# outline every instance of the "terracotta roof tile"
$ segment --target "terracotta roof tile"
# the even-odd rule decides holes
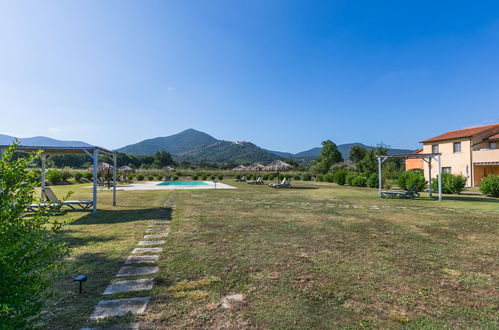
[[[499,133],[494,135],[493,135],[488,138],[490,140],[499,139]]]
[[[419,142],[423,143],[446,140],[459,138],[470,137],[476,134],[479,134],[485,131],[492,129],[496,127],[499,128],[499,124],[488,125],[475,127],[451,131],[445,133]]]

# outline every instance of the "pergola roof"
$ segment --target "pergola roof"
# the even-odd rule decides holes
[[[400,154],[386,155],[382,155],[376,157],[380,158],[429,158],[441,155],[440,153],[411,153],[409,154]]]
[[[33,152],[41,149],[43,153],[48,154],[84,154],[92,152],[96,150],[104,154],[113,155],[114,152],[98,146],[73,147],[49,146],[30,146],[16,145],[16,152]],[[7,149],[10,145],[0,145],[0,149]]]

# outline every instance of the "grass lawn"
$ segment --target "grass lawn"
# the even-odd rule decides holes
[[[149,293],[152,299],[144,315],[104,321],[104,325],[138,320],[145,328],[246,328],[355,328],[364,327],[387,328],[495,328],[499,326],[497,313],[499,292],[498,265],[499,200],[478,196],[445,196],[446,200],[439,202],[425,197],[415,201],[378,199],[376,189],[344,187],[323,183],[296,183],[296,189],[280,190],[226,181],[240,189],[234,190],[141,191],[118,192],[118,207],[111,207],[111,192],[99,192],[100,210],[96,217],[85,213],[68,213],[62,217],[69,221],[65,236],[73,249],[68,264],[69,272],[56,281],[56,292],[47,309],[44,328],[76,328],[95,325],[87,320],[102,293],[153,220],[171,219],[171,230],[159,262],[160,272],[155,275],[155,286]],[[244,293],[245,301],[231,309],[223,309],[219,304],[222,297],[231,293]],[[77,185],[54,187],[58,195],[73,189],[75,198],[90,198],[91,189]],[[77,295],[77,284],[70,279],[80,273],[90,276],[82,295]],[[146,295],[134,293],[128,297]]]

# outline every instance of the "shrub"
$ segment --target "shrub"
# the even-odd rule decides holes
[[[238,173],[234,175],[234,179],[241,179],[241,174]]]
[[[293,175],[293,179],[296,180],[300,180],[301,179],[301,175],[298,173],[297,173]]]
[[[327,173],[325,176],[325,180],[326,182],[330,182],[330,183],[334,182],[334,177],[333,173]]]
[[[180,177],[183,175],[183,172],[179,171],[180,172],[176,172],[176,174],[179,178]]]
[[[379,183],[378,174],[376,173],[374,173],[370,175],[367,180],[367,186],[371,188],[377,188],[379,187]]]
[[[72,176],[73,178],[73,173],[72,175],[71,171],[67,170],[63,170],[62,172],[61,170],[61,179],[64,181],[68,181]]]
[[[315,181],[322,182],[324,182],[325,181],[324,174],[316,174],[315,179]]]
[[[482,179],[480,186],[480,191],[485,194],[489,196],[495,197],[499,197],[499,175],[490,175]]]
[[[176,181],[180,178],[179,177],[178,175],[174,175],[173,178],[174,181]]]
[[[216,179],[216,175],[215,174],[211,174],[210,177],[211,180],[215,180]]]
[[[51,168],[53,169],[49,169],[46,173],[46,180],[55,185],[55,184],[59,183],[62,179],[62,172],[57,169]]]
[[[144,179],[145,178],[143,174],[140,173],[136,175],[137,180],[139,181],[143,181]]]
[[[198,175],[195,174],[191,176],[192,180],[198,180]]]
[[[218,174],[218,180],[220,180],[220,181],[224,179],[224,175],[222,174]]]
[[[406,190],[410,187],[415,183],[417,183],[417,185],[415,191],[421,191],[425,189],[427,185],[426,181],[425,180],[424,175],[422,170],[410,170],[408,171],[402,172],[399,176],[397,180],[398,186],[402,189]]]
[[[362,174],[359,174],[352,179],[352,184],[353,186],[362,187],[366,187],[367,185],[367,180],[366,176]]]
[[[62,264],[62,257],[66,255],[67,249],[58,236],[62,229],[62,225],[57,218],[44,215],[49,211],[42,206],[38,212],[25,216],[26,207],[40,200],[35,199],[35,187],[39,185],[40,179],[36,172],[25,170],[39,154],[15,160],[11,160],[16,146],[12,146],[6,149],[0,162],[0,294],[0,329],[26,329],[35,328],[37,322],[43,314],[41,313],[44,303],[48,298],[53,280],[61,270]]]
[[[77,182],[81,182],[82,179],[84,174],[81,172],[76,172],[74,173],[74,177],[76,181]]]
[[[263,180],[268,180],[269,178],[269,174],[263,174],[262,177]]]
[[[89,180],[89,181],[93,179],[93,173],[91,172],[87,172],[89,171],[83,173],[83,177],[87,180]]]
[[[156,178],[157,178],[158,181],[161,181],[163,179],[163,175],[161,174],[157,174]]]
[[[344,185],[346,182],[346,178],[348,174],[348,171],[345,169],[340,169],[336,171],[333,176],[333,181],[339,185]]]
[[[207,179],[207,175],[206,174],[202,174],[200,177],[202,181],[205,181]]]
[[[451,194],[459,194],[464,188],[466,184],[466,179],[464,176],[449,174],[451,173],[442,173],[442,193]],[[433,191],[438,192],[438,178],[432,179],[432,187]]]
[[[310,181],[311,179],[311,175],[308,173],[304,173],[303,175],[302,173],[301,179],[304,181]]]
[[[154,176],[152,175],[148,175],[147,179],[149,180],[147,181],[151,181],[154,180]]]
[[[274,179],[274,175],[273,174],[269,174],[268,176],[268,180],[273,180]]]
[[[346,184],[351,185],[353,185],[353,180],[357,177],[358,173],[354,172],[348,172],[348,174],[346,176],[345,180]]]
[[[127,177],[128,181],[133,181],[134,176],[131,174],[130,173]]]

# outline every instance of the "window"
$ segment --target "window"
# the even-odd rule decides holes
[[[497,142],[490,142],[489,147],[491,149],[497,149]]]
[[[446,173],[450,174],[451,172],[451,167],[442,167],[442,173]]]
[[[439,153],[439,146],[437,143],[436,145],[432,145],[432,153]]]
[[[453,149],[454,153],[458,153],[461,152],[461,142],[454,142],[453,147]]]

